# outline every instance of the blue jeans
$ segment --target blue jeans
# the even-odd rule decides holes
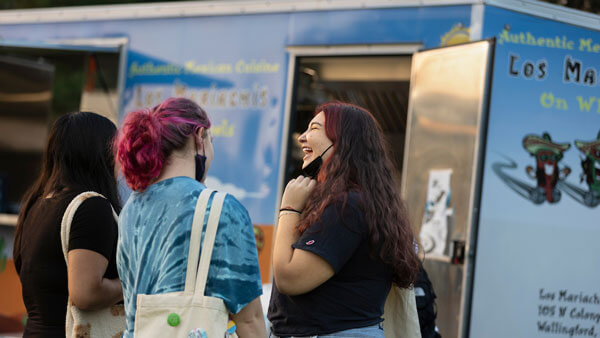
[[[360,328],[346,330],[324,335],[312,336],[306,338],[325,338],[329,337],[342,338],[384,338],[383,321],[382,323],[371,326]],[[280,338],[280,337],[270,334],[270,338]],[[294,336],[289,338],[295,338]]]

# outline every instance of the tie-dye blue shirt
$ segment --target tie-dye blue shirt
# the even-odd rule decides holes
[[[123,336],[132,338],[133,334],[137,294],[156,294],[183,291],[184,287],[192,221],[198,196],[205,186],[189,177],[175,177],[151,185],[145,191],[132,193],[119,216],[119,236],[117,254],[118,273],[121,279],[127,320],[127,329]],[[225,199],[217,232],[205,294],[223,299],[229,311],[235,314],[250,302],[262,294],[262,289],[254,234],[251,221],[245,208],[230,194]],[[213,194],[208,205],[212,205]]]

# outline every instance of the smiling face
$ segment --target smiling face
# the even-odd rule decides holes
[[[302,169],[304,168],[320,155],[322,155],[323,162],[328,159],[332,152],[329,150],[323,154],[323,153],[328,147],[332,145],[332,141],[327,136],[325,130],[325,116],[323,112],[319,112],[310,122],[306,131],[299,136],[298,140],[304,153]]]

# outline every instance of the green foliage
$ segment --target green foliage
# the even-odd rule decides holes
[[[600,0],[543,0],[543,1],[552,3],[584,11],[600,14]]]
[[[0,9],[20,9],[33,8],[56,7],[78,6],[97,5],[123,4],[126,3],[142,3],[174,1],[182,1],[180,0],[4,0],[0,2]],[[600,0],[540,0],[547,2],[594,13],[600,14]]]
[[[123,4],[126,3],[142,3],[157,2],[157,0],[4,0],[0,2],[0,9],[21,9],[34,8],[57,7],[77,6],[98,5]],[[161,2],[168,1],[178,1],[176,0],[160,0]]]
[[[121,4],[128,3],[145,3],[156,2],[159,0],[4,0],[0,2],[0,9],[18,9],[33,8],[56,7],[76,6],[99,5]],[[552,3],[566,6],[568,7],[600,14],[600,0],[540,0]],[[182,1],[180,0],[160,0],[161,2],[170,1]]]
[[[53,89],[52,112],[50,118],[51,122],[66,113],[74,112],[79,110],[83,86],[85,78],[84,61],[83,55],[78,57],[62,58],[58,58],[51,61],[55,66],[55,71]]]

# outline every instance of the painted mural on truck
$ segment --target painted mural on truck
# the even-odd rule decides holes
[[[600,330],[600,256],[597,251],[600,234],[600,209],[598,205],[598,134],[600,126],[600,32],[487,6],[485,10],[483,36],[496,38],[496,42],[479,219],[470,328],[470,337],[555,337],[596,336]]]

